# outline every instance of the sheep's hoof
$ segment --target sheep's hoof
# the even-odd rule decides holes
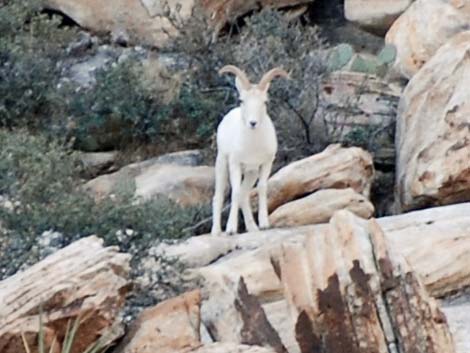
[[[251,226],[247,227],[247,232],[251,233],[252,232],[258,232],[259,230],[259,228],[255,225],[253,226]]]
[[[237,234],[237,231],[233,230],[228,230],[227,229],[226,234],[230,236]]]
[[[218,236],[222,235],[222,230],[219,228],[213,228],[211,231],[211,235],[214,236]]]

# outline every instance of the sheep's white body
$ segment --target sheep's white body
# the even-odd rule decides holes
[[[257,129],[251,129],[244,124],[241,115],[241,108],[238,107],[231,110],[224,118],[219,125],[217,132],[217,142],[218,152],[226,156],[231,155],[233,159],[238,161],[250,169],[258,169],[265,161],[273,160],[277,151],[277,140],[274,126],[269,116],[265,116],[258,125]]]
[[[231,234],[238,233],[238,212],[241,207],[247,231],[258,231],[250,205],[250,193],[258,178],[258,223],[261,228],[269,228],[267,197],[267,182],[278,147],[276,134],[274,126],[266,110],[265,103],[267,99],[267,92],[271,78],[262,88],[252,85],[244,89],[237,75],[237,87],[243,102],[241,106],[233,109],[223,118],[217,130],[217,154],[215,170],[216,180],[215,193],[213,201],[213,218],[212,235],[218,235],[222,233],[221,217],[223,202],[228,176],[230,177],[231,193],[231,207],[226,229],[226,233]],[[283,71],[279,74],[280,69],[274,69],[278,75],[288,75]]]

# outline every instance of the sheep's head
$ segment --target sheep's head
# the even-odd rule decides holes
[[[258,84],[252,84],[245,73],[234,65],[227,65],[222,68],[218,74],[233,73],[236,77],[235,83],[240,96],[242,116],[244,123],[248,128],[253,129],[260,125],[262,121],[267,115],[266,103],[268,99],[268,92],[271,81],[278,76],[288,78],[289,76],[286,71],[280,68],[275,68],[264,74],[264,75]]]

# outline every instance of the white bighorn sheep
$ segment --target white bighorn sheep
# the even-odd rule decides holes
[[[267,182],[277,150],[277,139],[274,126],[267,112],[266,103],[268,99],[268,91],[271,81],[278,76],[289,78],[287,72],[279,68],[275,68],[266,73],[258,84],[251,84],[245,73],[233,65],[227,65],[220,70],[218,74],[233,73],[236,77],[235,83],[240,96],[241,104],[227,113],[219,125],[217,131],[217,153],[215,169],[216,181],[213,202],[213,216],[212,235],[221,235],[221,217],[228,170],[231,187],[231,206],[226,229],[227,234],[238,233],[238,212],[241,205],[246,228],[249,232],[259,230],[254,220],[249,198],[251,190],[259,177],[257,188],[259,201],[258,214],[259,227],[264,228],[269,228],[267,197]]]

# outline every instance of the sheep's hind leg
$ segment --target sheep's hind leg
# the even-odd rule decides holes
[[[251,170],[253,171],[248,171],[244,174],[244,178],[242,183],[240,196],[241,198],[241,206],[243,214],[245,225],[248,232],[254,232],[259,230],[256,224],[254,219],[250,201],[250,193],[258,177],[258,171]]]
[[[229,172],[231,187],[231,205],[226,231],[227,234],[236,234],[238,231],[238,213],[240,206],[240,198],[241,172],[241,168],[239,164],[235,162],[229,161]]]
[[[260,169],[260,175],[258,185],[258,193],[259,203],[258,214],[259,226],[261,229],[265,229],[269,228],[268,208],[267,203],[267,185],[269,176],[271,172],[272,164],[272,160],[262,165]]]
[[[213,236],[222,234],[221,221],[221,217],[224,199],[225,190],[227,181],[227,161],[225,157],[218,155],[216,159],[215,170],[215,191],[213,199],[213,221],[211,233]]]

